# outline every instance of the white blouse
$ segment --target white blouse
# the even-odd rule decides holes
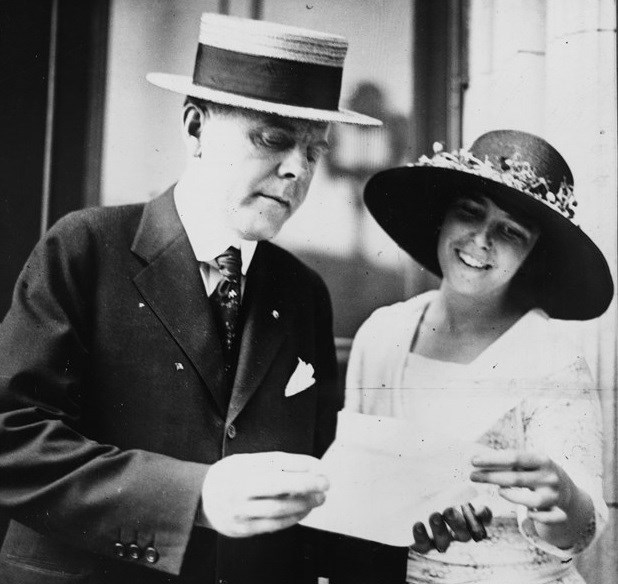
[[[565,469],[577,485],[591,496],[595,509],[595,521],[572,550],[561,550],[539,538],[523,506],[513,505],[498,495],[496,486],[481,485],[481,501],[492,509],[495,518],[488,528],[488,539],[477,543],[453,542],[446,553],[431,552],[424,556],[411,551],[408,566],[408,582],[521,582],[574,583],[583,581],[569,562],[572,555],[587,546],[599,533],[607,520],[607,508],[602,497],[602,438],[599,402],[588,367],[582,355],[566,340],[560,327],[541,310],[531,310],[471,363],[463,364],[439,361],[408,352],[423,310],[436,293],[429,292],[407,301],[377,310],[360,328],[353,343],[346,383],[346,409],[366,414],[397,417],[408,420],[430,441],[456,441],[463,425],[479,423],[480,443],[495,449],[524,449],[544,452]],[[499,419],[483,421],[482,406],[470,409],[469,404],[482,404],[485,399],[495,402],[503,400],[506,408]]]

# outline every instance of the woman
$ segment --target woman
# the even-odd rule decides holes
[[[410,419],[423,437],[438,444],[454,443],[478,430],[477,442],[489,448],[472,460],[472,478],[481,499],[493,510],[494,520],[487,528],[488,538],[477,543],[455,542],[443,554],[429,548],[424,526],[415,525],[415,543],[408,556],[408,582],[437,583],[505,582],[573,584],[583,582],[569,559],[593,540],[608,516],[601,489],[601,426],[598,400],[588,367],[582,355],[568,343],[557,319],[584,320],[598,317],[607,309],[614,292],[607,262],[597,247],[574,222],[573,176],[562,156],[543,139],[518,131],[492,131],[480,137],[468,151],[424,157],[415,165],[383,171],[372,178],[365,189],[365,203],[378,222],[403,249],[429,271],[443,278],[439,289],[376,311],[360,329],[354,341],[347,377],[346,409],[359,412]],[[433,531],[447,528],[430,524]],[[487,412],[500,412],[492,418]]]

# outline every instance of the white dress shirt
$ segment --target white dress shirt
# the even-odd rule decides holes
[[[188,187],[178,183],[174,190],[174,201],[182,224],[187,234],[190,244],[197,259],[200,263],[200,271],[207,295],[211,296],[222,277],[217,266],[215,259],[232,245],[240,250],[242,263],[241,293],[244,293],[247,272],[256,249],[257,241],[253,241],[242,239],[231,229],[223,225],[221,221],[213,221],[213,216],[203,212],[194,201],[201,201]]]

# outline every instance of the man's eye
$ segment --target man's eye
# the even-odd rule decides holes
[[[307,160],[311,163],[317,163],[324,153],[326,151],[322,148],[316,148],[310,147],[307,151]]]
[[[289,136],[278,132],[256,132],[252,137],[253,142],[258,146],[260,146],[275,150],[284,150],[291,147],[293,143]]]

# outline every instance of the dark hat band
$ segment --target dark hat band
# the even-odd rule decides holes
[[[211,89],[280,104],[325,110],[338,111],[343,68],[295,61],[236,52],[199,43],[193,77],[194,83]]]

